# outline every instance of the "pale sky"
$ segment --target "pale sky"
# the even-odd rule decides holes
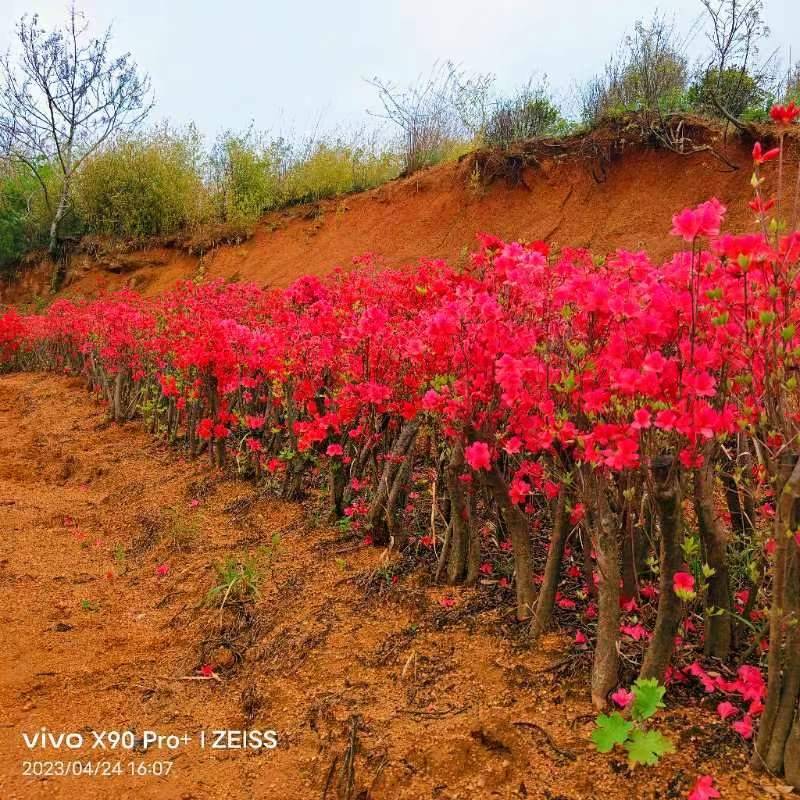
[[[403,85],[428,72],[436,60],[450,59],[469,71],[495,73],[498,87],[509,90],[526,82],[529,76],[546,73],[556,96],[568,101],[577,86],[599,71],[637,19],[650,17],[657,8],[675,21],[685,35],[703,11],[699,0],[602,0],[370,0],[296,0],[285,2],[258,0],[76,0],[98,33],[112,23],[115,52],[128,51],[151,77],[157,104],[151,121],[168,120],[180,126],[193,120],[208,137],[226,128],[243,129],[252,122],[259,131],[308,133],[319,120],[321,130],[379,124],[365,112],[381,110],[374,90],[362,80],[376,75]],[[800,3],[795,0],[765,0],[765,16],[783,62],[800,59]],[[0,52],[11,44],[15,21],[24,14],[37,13],[47,28],[64,19],[69,0],[1,0]],[[696,54],[704,43],[701,32],[690,42],[689,53]]]

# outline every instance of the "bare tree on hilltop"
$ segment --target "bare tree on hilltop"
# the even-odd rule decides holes
[[[136,128],[153,107],[149,77],[140,72],[128,53],[116,57],[110,54],[111,28],[98,38],[91,37],[84,16],[71,6],[65,27],[47,31],[41,27],[37,16],[22,17],[17,26],[17,52],[0,56],[0,158],[26,167],[35,177],[41,189],[50,218],[49,251],[55,263],[53,286],[58,287],[63,270],[62,226],[71,208],[74,179],[83,162],[114,134]]]

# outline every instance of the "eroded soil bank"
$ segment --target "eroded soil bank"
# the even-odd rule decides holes
[[[392,585],[379,577],[385,554],[316,521],[310,510],[277,502],[244,483],[210,472],[206,462],[189,463],[144,433],[139,425],[114,426],[75,379],[26,374],[0,376],[0,796],[5,800],[42,798],[297,799],[531,798],[556,800],[685,798],[697,774],[713,773],[727,800],[778,796],[776,787],[747,771],[745,749],[707,701],[689,696],[663,713],[663,724],[678,751],[653,768],[630,771],[622,757],[595,754],[588,738],[593,724],[582,657],[565,637],[554,634],[531,650],[492,587],[456,591],[453,609],[439,604],[444,593],[419,566]],[[252,560],[262,574],[258,598],[249,604],[208,605],[208,591],[220,582],[214,567],[229,557]],[[278,749],[199,749],[199,734],[219,730],[277,730]],[[25,761],[120,762],[122,775],[23,776]],[[82,732],[88,744],[75,751],[26,748],[22,733],[33,734],[44,725],[52,732]],[[91,749],[92,731],[134,731],[136,751]],[[192,737],[177,749],[142,748],[138,738],[146,730]],[[168,776],[131,776],[129,769],[153,769],[154,762],[170,762]],[[213,665],[217,679],[199,679],[202,665]]]

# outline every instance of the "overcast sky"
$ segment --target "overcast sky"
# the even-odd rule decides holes
[[[113,24],[115,50],[128,51],[151,76],[157,103],[154,120],[167,119],[179,125],[194,121],[209,137],[226,128],[241,129],[253,123],[258,130],[308,133],[319,120],[323,129],[375,123],[365,112],[381,110],[374,91],[364,80],[375,75],[404,84],[429,71],[436,59],[451,59],[470,71],[495,73],[498,87],[509,89],[526,82],[529,76],[546,73],[557,96],[568,101],[576,85],[597,73],[637,18],[649,18],[657,8],[673,19],[686,36],[702,10],[699,0],[601,0],[369,0],[224,0],[78,0],[77,7],[84,12],[97,32]],[[800,59],[800,3],[796,0],[765,0],[765,15],[782,58]],[[0,50],[5,51],[12,42],[14,22],[25,13],[37,13],[48,27],[63,21],[69,0],[1,0]],[[702,32],[689,43],[689,52],[696,54],[703,44]]]

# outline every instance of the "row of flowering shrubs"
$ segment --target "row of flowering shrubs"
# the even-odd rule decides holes
[[[687,246],[659,265],[642,252],[621,251],[603,260],[576,248],[552,258],[545,243],[508,244],[485,234],[465,270],[434,260],[406,270],[381,269],[367,256],[351,271],[301,279],[283,291],[236,283],[184,284],[153,300],[126,291],[88,302],[56,301],[43,316],[0,316],[0,357],[8,368],[45,369],[82,375],[119,421],[142,415],[153,430],[189,452],[273,486],[287,499],[326,485],[332,517],[347,518],[376,544],[408,551],[426,544],[436,553],[436,580],[471,584],[494,569],[485,561],[492,546],[509,555],[509,570],[501,585],[513,587],[517,614],[537,636],[554,624],[554,610],[577,606],[562,590],[577,577],[583,627],[576,640],[593,648],[592,698],[602,708],[619,682],[624,637],[642,642],[641,677],[671,680],[686,637],[722,664],[766,658],[769,680],[712,678],[696,661],[681,674],[752,703],[736,729],[748,737],[758,726],[753,762],[800,784],[800,624],[800,446],[798,368],[800,364],[800,239],[794,182],[784,181],[783,151],[754,147],[756,233],[740,235],[720,232],[726,208],[715,199],[674,215],[672,232]],[[766,197],[761,171],[778,164],[777,197]],[[780,138],[796,116],[791,109]]]

